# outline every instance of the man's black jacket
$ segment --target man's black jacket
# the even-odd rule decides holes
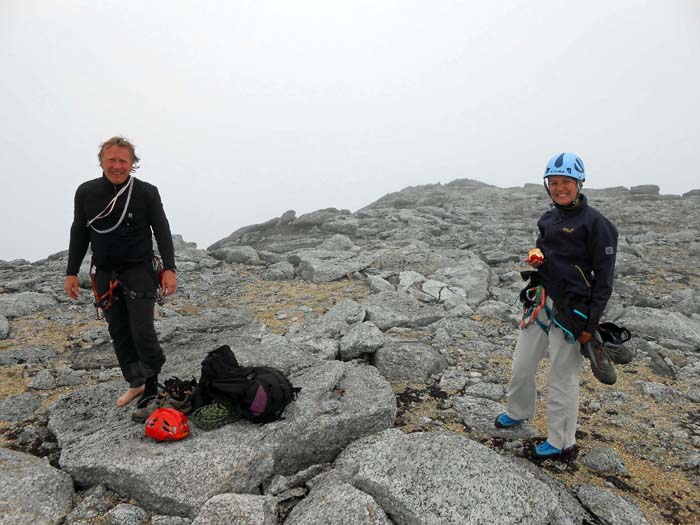
[[[102,211],[128,181],[120,185],[114,185],[104,176],[81,184],[76,191],[74,205],[74,219],[71,228],[68,261],[66,275],[77,275],[81,264],[90,244],[95,266],[102,269],[116,269],[151,260],[153,256],[152,233],[155,237],[163,263],[164,269],[175,270],[174,249],[169,224],[164,211],[158,190],[155,186],[135,178],[127,212],[121,224],[112,232],[100,234],[86,224]],[[128,189],[119,198],[113,210],[107,217],[95,221],[92,225],[99,230],[107,230],[116,224],[122,214],[127,197]]]
[[[538,226],[540,233],[536,243],[544,255],[544,264],[538,268],[538,274],[547,292],[560,307],[573,296],[582,297],[589,308],[588,318],[584,329],[591,334],[595,331],[612,292],[617,248],[618,232],[612,223],[599,212],[588,205],[586,197],[580,194],[580,202],[576,207],[568,209],[554,206],[539,219]]]

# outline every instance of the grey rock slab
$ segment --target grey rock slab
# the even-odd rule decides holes
[[[86,372],[83,370],[76,370],[66,367],[60,367],[60,368],[40,370],[27,385],[29,389],[38,390],[51,390],[55,388],[67,386],[74,386],[84,383],[86,379]]]
[[[336,481],[320,481],[305,498],[294,507],[285,521],[285,525],[312,525],[323,524],[346,525],[388,525],[392,523],[378,504],[371,496],[347,483]]]
[[[466,292],[466,301],[471,306],[476,305],[488,298],[489,294],[489,287],[492,282],[497,279],[492,269],[479,256],[472,252],[464,251],[458,264],[447,267],[440,268],[436,272],[428,276],[432,279],[443,282],[462,289]]]
[[[623,462],[614,450],[609,447],[597,447],[592,449],[581,458],[580,462],[587,467],[599,473],[608,473],[625,475],[629,473]]]
[[[0,420],[16,422],[23,421],[31,419],[42,404],[41,398],[35,394],[31,393],[23,393],[16,395],[10,396],[0,400]]]
[[[228,525],[232,524],[241,525],[277,525],[278,521],[276,497],[268,496],[249,495],[227,493],[217,495],[208,500],[192,523],[194,525]]]
[[[149,515],[147,511],[138,506],[126,503],[120,503],[110,510],[105,516],[108,524],[111,525],[146,525],[149,521]]]
[[[118,367],[118,361],[111,343],[104,343],[95,347],[75,349],[69,356],[71,368],[78,370],[86,370],[109,369]]]
[[[452,338],[445,328],[438,328],[435,332],[432,339],[432,344],[439,348],[445,348],[452,344]]]
[[[388,281],[380,276],[376,275],[368,275],[367,279],[370,290],[372,293],[376,293],[384,291],[395,291],[394,286]]]
[[[663,403],[674,403],[684,398],[683,393],[671,387],[660,383],[639,381],[638,384],[643,395],[652,396],[656,402]]]
[[[576,490],[576,495],[583,506],[605,525],[642,525],[649,524],[642,512],[635,504],[611,491],[598,487],[590,485],[581,485]]]
[[[69,475],[51,466],[47,460],[38,458],[32,455],[0,447],[0,521],[5,525],[24,525],[28,523],[43,524],[60,524],[71,509],[74,491],[73,482]]]
[[[634,195],[651,194],[658,195],[660,192],[660,187],[657,185],[648,184],[644,185],[636,185],[630,187],[630,193]]]
[[[533,426],[526,422],[520,425],[506,429],[500,429],[496,428],[494,423],[497,416],[501,413],[505,411],[504,405],[486,398],[465,395],[453,397],[453,407],[462,417],[464,423],[470,431],[493,437],[497,436],[508,439],[526,439],[540,436],[539,431]]]
[[[425,276],[418,272],[410,270],[399,272],[399,278],[398,291],[406,291],[413,286],[418,285],[424,283],[427,279]]]
[[[365,299],[362,303],[367,313],[366,319],[374,322],[380,330],[385,331],[393,327],[425,327],[446,316],[445,310],[441,307],[425,305],[407,293],[386,291],[371,295]]]
[[[500,301],[486,301],[481,303],[475,313],[481,316],[499,319],[503,321],[514,321],[515,319],[519,320],[522,314],[522,312],[512,308],[509,304],[504,303]]]
[[[500,401],[504,398],[506,391],[505,386],[500,384],[480,382],[465,388],[464,392],[466,396],[478,397],[492,400],[493,401]]]
[[[322,230],[346,235],[355,236],[360,225],[359,220],[353,217],[341,216],[324,223],[321,227]]]
[[[399,342],[389,342],[385,344],[375,352],[374,364],[382,375],[390,381],[422,382],[427,383],[433,375],[441,373],[448,365],[446,358],[431,346],[420,342],[412,341],[403,341]]]
[[[315,339],[310,339],[301,343],[303,349],[318,359],[327,360],[333,360],[337,358],[339,353],[339,342],[333,339]]]
[[[439,385],[441,390],[446,391],[459,391],[463,389],[469,380],[468,373],[462,370],[446,369],[441,377]]]
[[[396,417],[396,399],[390,386],[373,366],[336,362],[325,362],[320,366],[306,369],[293,378],[294,385],[303,388],[299,398],[289,406],[284,415],[291,424],[283,429],[290,435],[280,437],[278,445],[285,451],[277,457],[276,473],[288,474],[302,470],[313,464],[331,462],[347,444],[366,435],[378,432],[392,426]]]
[[[418,433],[405,434],[397,429],[391,429],[351,444],[336,460],[335,469],[353,486],[371,496],[394,522],[402,524],[483,523],[514,524],[518,523],[549,524],[556,511],[557,501],[553,491],[529,472],[484,446],[462,436],[438,433]]]
[[[276,226],[282,226],[288,224],[292,222],[296,219],[296,210],[286,210],[280,217],[277,222]]]
[[[307,351],[305,346],[290,340],[283,336],[263,331],[252,336],[245,327],[237,330],[227,330],[215,333],[187,334],[175,344],[169,344],[166,349],[167,362],[161,375],[173,374],[179,377],[199,376],[200,364],[209,352],[224,344],[228,344],[242,366],[273,366],[288,374],[317,364],[319,359]],[[257,332],[257,328],[251,331]]]
[[[369,354],[373,353],[384,344],[384,335],[374,323],[370,322],[355,324],[341,340],[339,345],[340,355],[343,360],[349,360],[364,354]]]
[[[151,525],[189,525],[193,522],[188,518],[181,517],[177,516],[163,515],[158,514],[151,517]]]
[[[345,235],[339,234],[335,234],[321,243],[318,248],[321,250],[334,251],[344,251],[351,250],[355,246],[351,239]]]
[[[53,361],[58,354],[54,348],[46,346],[32,346],[23,348],[0,351],[0,366],[9,366],[21,364],[44,364]]]
[[[304,470],[288,476],[278,475],[274,476],[269,482],[264,485],[263,490],[264,494],[269,495],[277,495],[289,490],[303,485],[320,474],[330,469],[330,464],[315,464]]]
[[[29,315],[58,304],[55,296],[43,293],[26,291],[18,293],[0,295],[0,315],[10,319],[21,316]]]
[[[321,226],[326,222],[343,214],[337,208],[326,208],[304,214],[296,218],[292,223],[295,226],[306,227]]]
[[[365,318],[366,314],[365,309],[360,303],[350,299],[344,299],[335,305],[326,312],[323,318],[323,322],[334,321],[342,321],[348,324],[353,324],[362,322]]]
[[[646,307],[631,307],[625,308],[623,316],[615,322],[626,327],[636,336],[647,336],[658,340],[665,339],[675,340],[692,345],[696,348],[700,347],[700,323],[678,312]]]
[[[437,303],[439,299],[435,297],[416,288],[409,288],[407,291],[409,295],[413,297],[419,301],[423,303]]]
[[[217,332],[229,329],[234,329],[253,324],[255,323],[255,315],[250,311],[241,309],[225,308],[218,308],[204,311],[197,315],[180,316],[161,319],[156,320],[155,325],[156,331],[161,342],[168,341],[179,333],[188,332]]]
[[[550,476],[543,469],[526,459],[518,457],[509,457],[513,462],[533,474],[533,476],[544,483],[556,494],[558,501],[551,525],[588,525],[591,518],[590,514],[582,507],[580,503],[564,483]]]
[[[443,289],[449,286],[445,283],[431,279],[429,279],[422,283],[421,290],[432,297],[437,301],[440,301],[441,297],[441,293]]]
[[[379,257],[379,253],[344,251],[330,251],[318,249],[314,250],[303,250],[298,253],[300,260],[298,267],[298,276],[305,280],[316,283],[330,282],[345,278],[350,274],[361,271],[373,265],[374,261]]]
[[[275,253],[283,254],[299,250],[317,247],[323,240],[307,236],[295,239],[289,239],[277,242],[273,242],[268,245],[267,249]]]
[[[0,316],[0,340],[6,339],[9,337],[10,333],[10,324],[8,320],[5,316],[1,315]]]
[[[414,271],[423,275],[430,275],[439,268],[449,266],[453,261],[447,256],[427,246],[420,246],[416,244],[412,244],[398,249],[393,249],[383,253],[379,259],[379,267],[381,270],[392,271],[398,273],[404,271]]]
[[[49,428],[56,436],[61,449],[60,464],[79,484],[92,485],[102,483],[121,494],[135,498],[139,504],[150,511],[191,517],[210,498],[219,493],[256,493],[261,485],[276,474],[290,474],[320,462],[330,462],[349,442],[392,426],[396,415],[396,400],[389,385],[374,368],[333,361],[311,366],[290,377],[294,385],[302,388],[297,400],[287,407],[282,420],[260,426],[243,420],[209,432],[193,428],[189,438],[178,442],[157,443],[144,435],[142,426],[131,423],[129,408],[118,409],[113,401],[121,390],[121,384],[106,383],[69,393],[59,398],[49,410]]]
[[[98,519],[102,518],[115,504],[119,499],[117,495],[109,490],[103,485],[99,484],[89,488],[82,492],[76,493],[74,500],[78,500],[70,513],[66,516],[64,525],[82,525],[94,523]]]
[[[521,259],[519,255],[510,251],[505,251],[498,249],[493,250],[487,250],[483,252],[483,256],[487,263],[491,265],[495,265],[503,263],[512,262],[517,262]]]
[[[231,263],[235,263],[251,265],[260,265],[264,264],[255,249],[249,246],[227,246],[210,252],[210,255],[216,259]]]
[[[263,277],[267,280],[290,280],[294,278],[295,274],[295,270],[294,266],[290,263],[286,261],[280,261],[273,264],[268,268],[268,270]]]
[[[27,385],[28,389],[35,390],[49,390],[53,389],[57,387],[56,380],[51,370],[49,369],[42,369],[31,379]]]

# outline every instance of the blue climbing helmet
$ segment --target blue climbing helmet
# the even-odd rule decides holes
[[[572,178],[577,181],[577,193],[576,197],[566,208],[572,207],[576,205],[579,197],[580,191],[585,180],[585,171],[583,161],[577,155],[570,153],[561,153],[551,158],[546,167],[543,182],[547,194],[551,196],[548,183],[548,178],[552,176],[564,176]]]
[[[573,178],[580,182],[585,181],[585,171],[583,162],[577,155],[570,153],[562,153],[551,158],[546,167],[544,175],[545,179],[551,176],[560,175]]]

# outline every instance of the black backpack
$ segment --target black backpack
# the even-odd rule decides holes
[[[233,405],[238,415],[256,422],[267,422],[280,419],[285,407],[296,398],[300,388],[294,387],[282,372],[272,367],[241,367],[229,346],[225,345],[210,352],[202,361],[200,378],[194,407],[198,408],[215,401],[219,403]]]

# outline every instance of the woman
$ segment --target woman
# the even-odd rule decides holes
[[[572,153],[562,153],[549,160],[544,176],[545,189],[552,200],[551,208],[538,219],[539,234],[536,244],[538,250],[531,250],[527,263],[538,271],[529,272],[530,282],[521,295],[526,307],[513,359],[506,412],[499,415],[495,423],[498,428],[513,427],[534,416],[536,404],[535,375],[540,362],[548,349],[551,364],[547,380],[547,440],[535,447],[534,456],[542,458],[560,457],[575,450],[575,433],[578,413],[580,346],[590,342],[612,292],[618,231],[600,212],[589,206],[586,197],[580,193],[586,174],[582,160]],[[592,367],[605,378],[615,373],[603,351],[590,351]]]

